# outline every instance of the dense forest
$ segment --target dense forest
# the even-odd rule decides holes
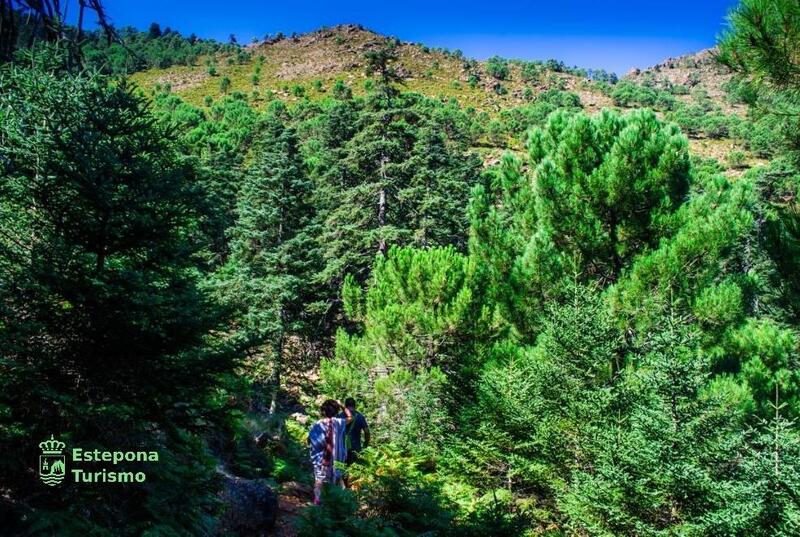
[[[336,45],[367,38],[353,74],[288,85],[273,73],[266,47],[289,47],[303,36],[269,35],[249,45],[200,39],[154,24],[145,31],[113,28],[98,1],[80,2],[102,22],[96,31],[60,23],[59,2],[0,1],[0,515],[0,535],[259,535],[275,520],[238,520],[227,491],[232,482],[264,487],[266,496],[311,482],[305,437],[323,399],[355,397],[372,427],[372,444],[348,471],[351,489],[327,488],[320,506],[301,507],[287,536],[744,535],[800,535],[800,164],[800,7],[795,0],[741,0],[703,69],[727,73],[719,92],[708,91],[693,60],[685,84],[668,80],[666,67],[624,78],[549,61],[470,60],[458,51],[413,49],[413,54],[435,54],[438,72],[411,72],[409,44],[351,28],[319,34]],[[40,442],[52,434],[90,450],[158,450],[160,459],[143,484],[43,486],[36,476]],[[458,77],[441,83],[451,65]]]

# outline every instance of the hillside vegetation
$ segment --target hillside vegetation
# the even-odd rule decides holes
[[[747,106],[731,91],[732,72],[715,60],[712,50],[668,60],[651,68],[629,72],[619,88],[615,76],[608,73],[567,66],[555,60],[532,62],[499,58],[477,61],[464,57],[460,52],[429,48],[424,45],[397,41],[397,70],[403,77],[403,90],[445,101],[455,99],[463,109],[474,111],[485,135],[475,140],[478,146],[520,150],[528,123],[521,125],[509,116],[556,91],[576,96],[576,104],[590,114],[605,108],[628,109],[647,105],[669,120],[678,122],[689,135],[693,154],[719,159],[735,176],[748,166],[764,164],[764,144],[752,149],[751,134],[740,120],[747,116]],[[273,100],[294,103],[322,100],[343,83],[356,95],[365,95],[371,82],[364,69],[364,54],[378,46],[386,38],[359,26],[345,25],[290,37],[282,36],[208,55],[198,56],[186,65],[150,69],[135,73],[131,79],[148,92],[170,91],[196,107],[231,94],[239,94],[257,109],[263,109]],[[490,162],[496,162],[501,151],[488,151]]]
[[[158,85],[170,85],[173,90],[193,104],[199,105],[207,95],[220,96],[219,79],[226,76],[232,81],[228,91],[240,91],[249,95],[256,90],[261,100],[255,99],[262,107],[270,95],[292,103],[304,98],[322,99],[339,79],[351,87],[356,95],[363,95],[368,78],[364,70],[364,54],[381,43],[386,37],[354,25],[344,25],[290,37],[272,38],[267,42],[259,42],[244,46],[242,55],[238,51],[198,58],[195,65],[150,70],[134,75],[133,80],[149,89]],[[432,97],[457,98],[462,105],[482,111],[495,112],[525,103],[524,88],[542,91],[550,88],[573,89],[587,76],[563,72],[569,69],[561,63],[552,60],[549,68],[544,64],[524,78],[521,63],[503,61],[508,72],[500,77],[491,75],[486,63],[465,58],[460,52],[429,48],[423,45],[397,41],[397,68],[404,78],[404,90],[420,93]],[[259,65],[258,83],[254,85],[252,76]],[[216,66],[212,77],[209,73],[209,64]],[[302,88],[304,94],[298,95],[298,87]]]

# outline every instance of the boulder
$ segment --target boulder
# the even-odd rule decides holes
[[[275,524],[278,512],[278,501],[277,496],[264,479],[247,479],[233,476],[225,475],[225,483],[220,498],[223,504],[223,509],[219,520],[218,535],[256,536],[269,535]]]
[[[307,425],[309,422],[310,417],[306,414],[299,412],[295,412],[290,415],[290,418],[296,421],[300,424],[303,425]]]

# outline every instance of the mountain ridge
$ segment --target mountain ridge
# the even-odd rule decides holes
[[[394,66],[404,79],[402,89],[444,101],[454,100],[462,107],[485,115],[484,124],[502,120],[507,113],[530,104],[552,90],[575,93],[586,113],[595,113],[605,108],[621,109],[653,107],[662,118],[670,109],[669,102],[676,101],[688,109],[701,104],[705,111],[744,119],[748,108],[729,99],[725,87],[732,77],[731,73],[714,59],[714,48],[667,59],[651,67],[633,70],[617,81],[606,72],[570,67],[554,59],[545,62],[495,58],[481,61],[465,57],[460,51],[451,51],[382,35],[359,24],[344,24],[290,36],[277,35],[239,48],[199,57],[192,65],[176,65],[163,69],[152,68],[132,74],[131,79],[148,93],[172,92],[194,106],[203,107],[224,96],[237,93],[257,109],[263,109],[275,98],[294,105],[306,99],[313,101],[328,97],[337,83],[345,83],[355,95],[364,95],[371,82],[366,74],[364,55],[387,39],[395,39],[397,58]],[[723,161],[730,152],[745,148],[730,136],[703,135],[699,130],[685,129],[694,153]],[[653,99],[668,100],[667,105],[630,100],[623,90],[626,84],[632,84],[654,95]],[[510,136],[503,142],[489,143],[501,149],[522,150],[522,138]],[[492,151],[486,162],[496,162],[498,151]],[[741,165],[730,168],[733,174],[741,173]],[[760,165],[760,160],[751,156],[745,160]]]

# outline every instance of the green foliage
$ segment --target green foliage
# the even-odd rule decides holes
[[[533,100],[534,96],[534,92],[533,91],[530,87],[526,87],[523,93],[523,97],[526,101],[530,101]]]
[[[403,77],[400,72],[394,66],[398,59],[397,50],[398,43],[395,39],[387,38],[381,42],[373,49],[365,53],[364,57],[366,65],[366,72],[367,76],[376,76],[377,82],[376,90],[386,100],[385,104],[388,106],[392,97],[396,96],[397,92],[395,85],[403,82]]]
[[[423,460],[396,449],[385,447],[380,449],[371,448],[364,451],[359,463],[348,468],[348,478],[353,485],[354,493],[334,487],[324,488],[321,506],[308,508],[300,520],[298,529],[299,535],[307,536],[336,534],[366,536],[384,535],[391,536],[407,536],[427,534],[454,535],[461,529],[453,525],[453,510],[442,494],[436,476],[423,470]]]
[[[505,135],[522,137],[533,127],[542,127],[551,113],[560,110],[567,112],[574,112],[582,109],[580,99],[577,94],[554,89],[548,90],[535,95],[530,88],[526,88],[524,96],[529,94],[531,104],[508,109],[501,111],[498,122],[497,130]]]
[[[399,40],[375,40],[367,45],[365,94],[357,95],[340,79],[326,93],[321,80],[290,81],[259,91],[264,60],[239,47],[187,38],[154,23],[147,33],[122,29],[123,45],[89,33],[82,45],[86,62],[102,74],[67,74],[62,54],[27,54],[0,69],[0,274],[0,348],[0,442],[7,463],[0,465],[0,515],[11,534],[213,534],[217,463],[240,475],[307,482],[305,428],[278,408],[313,396],[356,397],[372,428],[372,445],[348,471],[354,490],[326,489],[322,505],[304,511],[297,525],[301,535],[793,535],[798,533],[798,363],[800,303],[800,231],[796,60],[797,9],[793,3],[745,1],[734,11],[721,55],[739,74],[727,86],[732,103],[750,105],[747,117],[727,112],[700,81],[699,63],[679,60],[690,72],[686,88],[645,72],[639,84],[557,62],[487,61],[485,67],[458,54],[431,49],[429,78],[457,58],[468,86],[503,95],[496,103],[524,98],[523,106],[478,112],[451,100],[403,92]],[[158,449],[163,457],[146,488],[119,491],[71,489],[70,505],[31,484],[33,443],[55,431],[71,444]],[[220,76],[220,97],[193,107],[160,82],[149,106],[123,80],[103,77],[151,67],[195,64],[201,57],[212,76],[220,60],[250,80],[246,94]],[[666,122],[650,111],[583,113],[581,99],[566,86],[610,96],[617,106],[658,108]],[[705,139],[697,146],[730,148],[725,164],[752,169],[726,177],[717,162],[690,157],[685,135]],[[319,365],[319,385],[298,386]],[[233,377],[233,351],[246,357]],[[499,149],[515,151],[494,164]]]
[[[784,144],[795,152],[800,148],[800,133],[797,128],[797,119],[800,114],[800,69],[798,63],[798,36],[800,32],[800,6],[789,0],[774,0],[769,2],[753,0],[742,0],[729,16],[730,25],[720,40],[720,60],[742,76],[744,80],[742,86],[750,103],[759,103],[761,109],[779,126]]]
[[[726,385],[705,386],[708,369],[708,358],[694,353],[691,333],[683,323],[668,320],[666,326],[655,331],[637,358],[639,368],[626,371],[619,381],[617,413],[584,444],[582,454],[592,461],[573,473],[568,489],[559,498],[560,507],[568,518],[570,530],[601,535],[636,534],[664,534],[672,531],[705,534],[719,531],[719,522],[736,512],[732,507],[745,483],[731,476],[726,465],[738,455],[742,440],[742,416],[739,391]]]
[[[527,528],[555,527],[574,534],[691,534],[792,532],[797,521],[788,500],[798,489],[791,470],[773,479],[755,461],[769,460],[748,425],[784,401],[782,412],[794,416],[798,388],[792,358],[798,346],[792,320],[796,298],[785,255],[772,242],[782,236],[791,252],[796,221],[774,202],[797,190],[793,180],[780,182],[782,195],[760,185],[774,184],[774,177],[747,176],[729,182],[711,162],[690,162],[687,142],[675,126],[659,122],[652,112],[640,111],[623,116],[607,111],[593,118],[561,110],[531,132],[528,160],[509,157],[485,174],[472,195],[469,257],[460,258],[431,249],[403,248],[378,257],[365,291],[358,278],[348,278],[343,291],[345,310],[355,325],[336,336],[336,356],[321,367],[322,388],[331,394],[357,394],[382,443],[401,447],[435,467],[442,493],[457,500],[458,514],[449,526],[468,533],[493,519],[496,530],[515,536]],[[479,490],[494,491],[493,509],[482,511]],[[792,446],[798,433],[783,424],[781,443]],[[553,92],[542,102],[569,103],[570,94]],[[763,517],[769,510],[778,513],[776,526]],[[442,296],[444,280],[456,286]],[[772,496],[773,486],[792,492]],[[366,503],[385,493],[373,490]]]
[[[223,76],[220,80],[219,86],[220,90],[223,94],[227,94],[231,86],[231,81],[229,77],[225,76]]]
[[[729,167],[737,169],[745,167],[745,153],[739,150],[734,150],[729,153],[726,160]]]
[[[200,221],[201,230],[208,244],[207,262],[213,267],[219,266],[229,254],[229,244],[227,231],[235,222],[236,199],[244,158],[256,128],[257,114],[247,101],[236,93],[211,101],[210,110],[198,109],[182,101],[176,96],[156,96],[154,104],[158,115],[165,124],[169,124],[181,143],[182,151],[199,160],[198,181],[202,186],[202,206],[207,209]]]
[[[543,66],[536,62],[525,62],[521,68],[521,75],[522,79],[526,82],[533,82],[538,81],[543,71]]]
[[[498,95],[504,95],[508,93],[508,91],[506,87],[500,83],[498,82],[493,85],[493,91]]]
[[[551,304],[544,329],[535,347],[519,347],[507,342],[495,346],[478,386],[478,404],[469,426],[477,431],[475,442],[451,447],[451,471],[469,473],[480,486],[493,488],[510,482],[515,489],[553,490],[560,487],[558,474],[571,467],[589,438],[595,433],[596,420],[607,413],[611,394],[607,387],[613,371],[619,369],[621,334],[611,326],[611,319],[596,290],[572,282],[563,305]]]
[[[652,107],[662,110],[670,110],[675,107],[676,103],[675,99],[669,92],[645,86],[641,86],[629,81],[623,81],[615,85],[611,93],[611,97],[616,105],[626,107],[639,106]]]
[[[480,332],[483,313],[477,305],[473,266],[469,260],[450,247],[419,250],[408,248],[393,248],[385,255],[377,258],[367,293],[358,290],[352,278],[345,287],[345,312],[358,312],[356,320],[363,325],[363,337],[337,336],[336,359],[323,362],[321,373],[323,386],[331,394],[355,394],[378,412],[369,416],[380,425],[376,430],[379,438],[403,438],[402,442],[423,449],[433,449],[452,425],[445,413],[436,415],[436,410],[460,395],[447,393],[448,380],[459,379],[466,380],[472,375],[471,364],[463,359],[471,350],[470,335]]]
[[[711,111],[699,105],[691,105],[678,107],[667,115],[668,119],[677,123],[686,134],[693,137],[705,137],[713,139],[727,138],[735,135],[737,137],[745,141],[752,138],[751,125],[743,121],[739,116],[723,114],[717,110]]]
[[[193,66],[201,56],[212,57],[219,52],[230,49],[230,45],[225,45],[214,40],[199,39],[194,36],[185,37],[178,32],[166,29],[160,33],[151,31],[141,32],[129,26],[116,31],[120,42],[109,41],[102,31],[84,32],[83,41],[81,46],[86,66],[111,75],[128,74],[152,68],[164,69],[176,65]],[[209,67],[209,74],[216,75],[216,69],[213,65]]]
[[[333,87],[332,91],[335,98],[342,100],[346,100],[352,98],[352,90],[341,80],[337,80]]]
[[[326,129],[315,135],[315,152],[312,173],[317,182],[316,201],[324,225],[321,241],[325,266],[318,279],[337,293],[346,272],[352,273],[363,283],[376,253],[383,252],[392,244],[447,245],[464,246],[467,222],[464,210],[470,187],[478,173],[479,163],[475,157],[466,153],[467,134],[461,125],[463,112],[411,96],[392,99],[391,108],[386,108],[384,96],[378,95],[366,102],[333,104],[321,121]]]
[[[0,72],[0,140],[0,193],[0,266],[9,285],[0,286],[0,340],[3,350],[0,365],[0,439],[5,459],[0,474],[9,502],[3,502],[4,520],[21,521],[11,532],[83,533],[137,535],[154,526],[172,534],[208,532],[216,487],[212,461],[199,434],[225,419],[221,377],[232,369],[232,356],[210,332],[224,325],[223,311],[200,289],[198,222],[202,205],[195,168],[180,156],[164,129],[156,124],[143,101],[123,82],[113,82],[99,75],[70,74],[42,65],[62,57],[56,48],[31,53],[25,65],[5,65]],[[69,505],[63,504],[64,490],[43,490],[35,479],[37,443],[55,433],[69,445],[110,450],[158,450],[160,461],[148,470],[147,488],[68,487]]]
[[[435,476],[423,471],[424,459],[387,447],[379,449],[368,449],[363,453],[361,463],[353,466],[348,470],[348,476],[357,488],[361,501],[365,516],[382,520],[400,535],[417,535],[429,532],[445,532],[449,527],[452,515],[443,502]]]
[[[543,302],[560,297],[559,286],[565,276],[575,274],[607,284],[618,278],[623,268],[639,253],[655,246],[687,189],[689,164],[686,141],[675,127],[661,125],[651,112],[636,112],[624,117],[605,111],[593,119],[582,115],[553,114],[544,129],[533,130],[528,148],[535,182],[522,175],[517,160],[507,159],[486,186],[478,186],[471,207],[473,226],[471,250],[486,264],[494,297],[503,315],[522,334],[532,338],[537,334]]]
[[[397,535],[392,529],[383,527],[380,520],[362,518],[358,516],[359,505],[357,500],[350,491],[336,487],[325,486],[322,493],[322,504],[318,507],[309,507],[304,510],[297,522],[298,535],[302,537],[325,537],[333,535],[339,535],[355,537],[393,537]]]
[[[790,415],[797,416],[798,402],[800,395],[800,375],[794,363],[799,344],[796,333],[791,329],[783,328],[768,320],[751,320],[730,334],[730,353],[741,365],[741,374],[761,407],[761,413],[768,416],[770,407],[777,395],[780,402],[786,402]]]
[[[730,13],[730,27],[720,40],[721,60],[740,72],[766,78],[769,83],[779,87],[796,87],[800,83],[797,51],[800,41],[800,9],[795,2],[787,0],[777,0],[770,2],[761,2],[753,0],[744,0]]]
[[[231,255],[226,266],[221,272],[220,289],[227,302],[235,307],[242,322],[241,335],[255,347],[269,341],[273,372],[272,377],[273,390],[277,390],[280,382],[283,347],[287,337],[302,331],[309,319],[304,306],[313,297],[311,280],[319,264],[314,236],[317,232],[311,202],[313,184],[304,172],[295,131],[283,124],[280,118],[273,115],[265,119],[254,146],[255,159],[250,165],[239,190],[237,208],[238,219],[231,231]],[[274,391],[272,406],[273,413],[277,396]]]
[[[497,56],[494,56],[488,60],[486,64],[486,70],[489,75],[490,76],[498,80],[506,80],[509,75],[509,68],[507,60],[504,59]]]
[[[727,522],[731,532],[739,531],[761,536],[773,535],[778,536],[788,536],[796,533],[800,523],[800,514],[796,494],[800,480],[798,473],[800,458],[800,436],[797,432],[795,423],[786,420],[779,414],[784,405],[778,405],[775,409],[775,417],[753,432],[754,440],[744,463],[741,477],[747,485],[741,501],[739,513],[732,513]]]

